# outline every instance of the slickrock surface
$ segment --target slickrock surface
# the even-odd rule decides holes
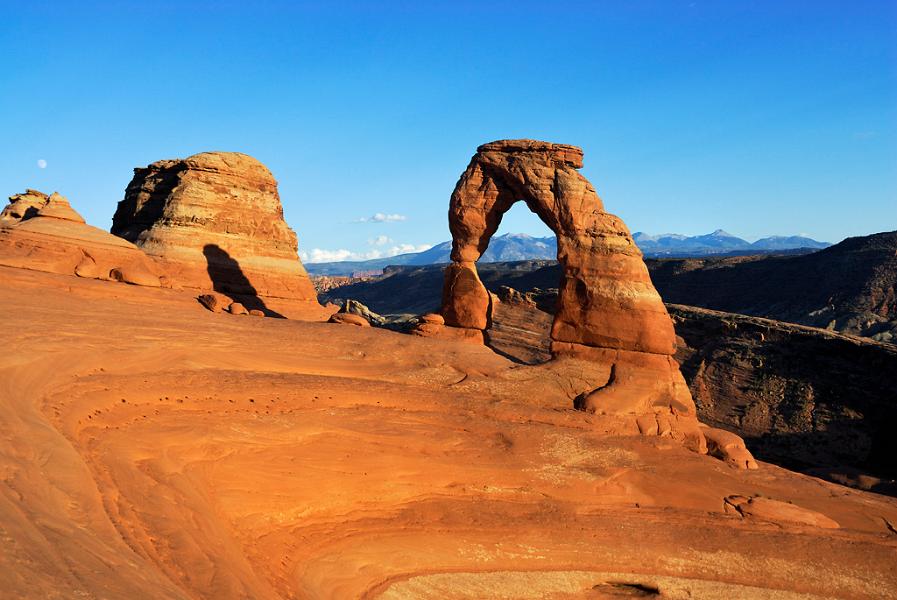
[[[786,322],[676,305],[667,305],[680,339],[676,356],[696,402],[699,420],[741,434],[757,458],[854,486],[897,495],[897,450],[890,426],[897,418],[897,393],[890,373],[897,371],[897,346]],[[481,277],[489,289],[495,291],[500,302],[493,303],[491,327],[485,331],[487,344],[497,352],[519,363],[537,364],[550,360],[550,331],[557,290],[530,289],[528,284],[551,285],[559,276],[557,269],[531,265],[521,270],[521,263],[481,264]],[[383,278],[332,290],[331,295],[357,298],[369,304],[373,311],[403,313],[422,308],[421,298],[437,296],[443,279],[440,266],[397,268]],[[525,293],[508,287],[519,284]]]
[[[0,267],[0,303],[5,311],[0,360],[0,589],[11,598],[484,598],[597,598],[624,593],[676,598],[868,598],[897,596],[897,500],[797,475],[771,465],[749,472],[689,451],[667,438],[607,435],[598,416],[571,409],[573,397],[596,384],[588,379],[588,363],[571,359],[523,368],[478,345],[402,335],[380,329],[212,314],[196,302],[194,292],[136,287]],[[763,498],[789,505],[749,506],[739,515],[726,511],[727,498]],[[839,526],[828,530],[826,521],[807,522],[806,515],[822,515]]]
[[[582,167],[583,151],[574,146],[530,140],[501,140],[480,146],[451,194],[448,223],[452,234],[452,264],[446,267],[441,309],[447,327],[482,330],[489,329],[493,299],[478,276],[476,262],[486,249],[505,212],[520,199],[558,236],[558,258],[563,271],[551,334],[551,353],[557,357],[574,357],[587,360],[603,371],[603,384],[577,397],[576,407],[627,424],[630,431],[647,435],[671,435],[699,453],[707,450],[690,393],[674,359],[675,335],[670,317],[653,286],[641,254],[622,220],[606,212],[592,185],[576,170]],[[756,468],[754,461],[746,460],[741,466]]]
[[[12,196],[3,214],[10,217],[0,229],[0,265],[16,267],[82,277],[120,281],[133,284],[156,287],[161,285],[159,268],[142,252],[132,244],[86,223],[63,196],[55,193],[40,200],[42,194],[29,189],[25,194]]]
[[[742,496],[730,496],[725,499],[725,510],[749,519],[757,519],[777,523],[795,523],[831,529],[837,529],[839,526],[837,522],[820,513],[799,507],[793,504],[761,497],[746,498]]]
[[[672,304],[668,306],[680,340],[676,356],[697,406],[698,415],[702,422],[743,435],[750,450],[761,459],[857,487],[897,496],[897,442],[890,424],[897,420],[897,392],[890,374],[897,371],[897,349],[892,345],[810,327],[759,318]],[[494,306],[492,327],[486,331],[488,345],[504,356],[530,365],[550,360],[548,345],[552,315],[544,310],[552,293],[521,292],[507,288],[498,294],[502,301]]]
[[[212,290],[230,295],[252,309],[262,309],[284,313],[283,306],[295,312],[320,316],[321,308],[310,280],[297,255],[297,236],[285,223],[276,180],[262,163],[245,154],[228,152],[205,152],[183,159],[157,161],[145,168],[137,168],[113,217],[112,233],[134,243],[148,254],[159,259],[176,285],[205,291]]]

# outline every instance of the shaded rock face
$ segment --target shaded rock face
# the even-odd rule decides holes
[[[164,160],[137,169],[113,218],[112,233],[134,243],[148,254],[161,260],[177,285],[196,289],[216,291],[238,297],[248,308],[255,309],[244,297],[276,298],[303,301],[317,305],[315,291],[297,255],[297,237],[285,222],[276,182],[268,169],[256,159],[241,153],[208,152],[194,155],[186,159]]]
[[[10,197],[10,204],[4,210],[4,226],[0,228],[0,264],[8,266],[95,279],[118,281],[145,286],[158,287],[162,284],[157,266],[138,248],[126,241],[85,223],[84,219],[72,208],[67,199],[55,192],[48,197],[32,189],[25,193]]]
[[[836,480],[854,471],[875,475],[883,480],[863,486],[879,491],[895,493],[888,479],[897,477],[897,441],[891,427],[897,415],[897,392],[891,374],[897,370],[897,349],[892,345],[777,321],[678,305],[668,305],[681,341],[677,355],[703,421],[738,432],[761,459]]]

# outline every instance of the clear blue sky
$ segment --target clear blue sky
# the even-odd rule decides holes
[[[805,234],[826,241],[897,228],[897,1],[826,1],[490,2],[27,2],[0,0],[0,192],[5,196],[30,187],[66,194],[90,223],[106,229],[135,166],[209,150],[241,151],[261,159],[277,177],[288,223],[299,233],[301,251],[321,257],[394,251],[449,239],[446,218],[449,194],[477,145],[494,139],[528,137],[579,145],[585,149],[584,175],[594,183],[608,210],[623,217],[633,231],[699,234],[722,228],[749,239],[772,234]],[[538,220],[518,205],[503,223],[502,232],[546,233]],[[404,220],[372,220],[376,213],[401,216]]]

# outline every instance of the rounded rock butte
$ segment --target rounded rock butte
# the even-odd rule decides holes
[[[607,383],[579,395],[576,407],[600,415],[623,418],[644,435],[671,435],[698,452],[707,452],[706,428],[699,427],[693,399],[673,357],[676,341],[672,322],[651,280],[641,253],[621,219],[604,211],[603,204],[590,182],[577,171],[583,166],[583,152],[579,147],[533,140],[502,140],[480,145],[451,195],[448,224],[452,235],[452,264],[446,268],[441,311],[447,327],[484,331],[490,326],[491,297],[477,274],[476,262],[485,251],[503,216],[515,202],[522,201],[557,235],[558,256],[563,272],[551,335],[551,350],[554,358],[573,357],[604,366]],[[756,464],[742,444],[711,444],[711,451],[743,468],[756,468]]]
[[[291,305],[321,311],[314,288],[297,254],[297,234],[285,223],[276,181],[270,171],[259,161],[245,154],[230,152],[203,152],[184,159],[161,160],[142,168],[137,167],[113,218],[112,233],[132,242],[162,263],[175,285],[206,291],[211,290],[231,295],[290,301]]]
[[[88,225],[79,213],[74,210],[66,198],[55,192],[49,195],[30,189],[24,193],[11,196],[9,205],[0,213],[0,265],[101,280],[112,280],[152,287],[162,286],[158,267],[142,252],[132,244],[98,228]]]

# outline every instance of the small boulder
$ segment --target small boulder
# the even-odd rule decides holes
[[[339,311],[338,313],[353,314],[361,317],[370,324],[378,326],[382,326],[386,323],[386,319],[380,315],[372,311],[364,304],[355,300],[347,299]]]
[[[142,268],[138,265],[128,265],[114,268],[109,273],[109,279],[134,285],[150,287],[161,287],[160,278],[146,269]]]
[[[371,327],[370,323],[363,317],[352,313],[341,313],[335,313],[329,318],[328,322],[360,326],[361,327]]]
[[[251,309],[253,310],[249,310],[249,315],[254,316],[260,317],[264,317],[265,313],[261,310],[257,309]]]
[[[224,295],[212,292],[200,295],[196,299],[206,308],[215,313],[223,312],[230,304],[231,300]]]
[[[249,312],[242,303],[236,302],[232,302],[228,307],[227,311],[234,315],[248,315]]]
[[[425,323],[437,325],[444,325],[445,323],[444,317],[440,314],[434,313],[427,313],[419,317],[420,322]]]
[[[735,434],[721,429],[703,426],[701,430],[706,440],[708,454],[726,462],[731,465],[743,469],[758,469],[758,465],[746,446],[742,438]]]

